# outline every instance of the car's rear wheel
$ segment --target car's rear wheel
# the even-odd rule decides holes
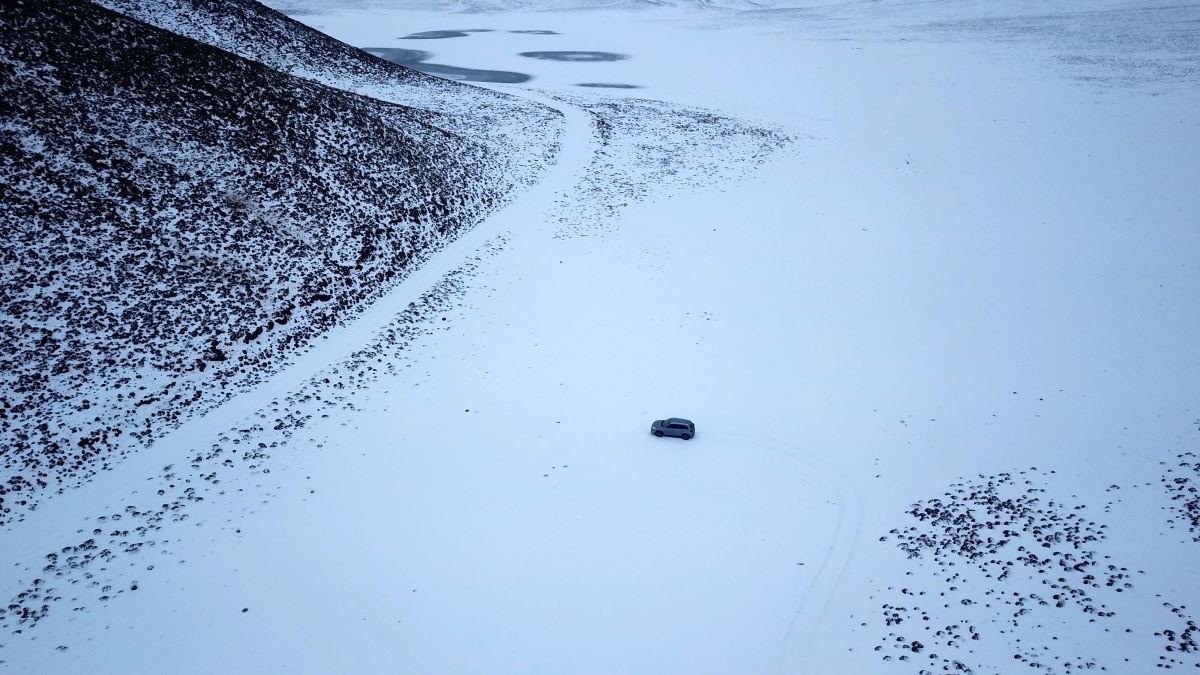
[[[662,437],[664,433],[660,430],[655,430],[653,434],[657,437]]]
[[[684,440],[689,440],[692,438],[691,434],[687,433],[685,433],[680,436]]]

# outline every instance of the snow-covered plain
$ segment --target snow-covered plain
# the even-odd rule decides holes
[[[15,596],[39,577],[45,555],[150,504],[175,503],[149,545],[118,552],[85,578],[32,584],[62,598],[37,625],[0,638],[0,667],[7,672],[803,673],[1036,672],[1195,670],[1198,609],[1195,474],[1200,376],[1196,298],[1200,297],[1200,77],[1195,69],[1200,9],[1111,3],[1109,19],[1023,2],[1008,19],[984,3],[853,4],[787,11],[611,10],[460,14],[308,0],[296,18],[360,48],[423,49],[434,63],[532,74],[524,86],[494,87],[550,104],[568,116],[558,163],[540,184],[418,270],[399,289],[274,378],[3,531],[4,588]],[[695,419],[699,436],[690,442],[648,436],[649,422],[668,415]],[[534,51],[602,51],[627,58],[578,62],[520,56]],[[491,29],[443,39],[400,39],[421,31]]]

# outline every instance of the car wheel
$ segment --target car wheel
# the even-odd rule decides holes
[[[684,440],[689,440],[692,438],[691,434],[685,433],[680,436]]]
[[[656,437],[661,437],[663,436],[663,432],[660,430],[657,430],[653,432]]]

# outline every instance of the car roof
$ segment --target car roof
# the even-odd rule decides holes
[[[681,418],[672,418],[674,417],[666,419],[667,424],[674,423],[680,423],[689,425],[693,423],[689,420]]]

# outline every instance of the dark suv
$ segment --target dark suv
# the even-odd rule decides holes
[[[664,420],[658,420],[654,421],[651,427],[651,433],[658,437],[669,436],[678,437],[689,441],[695,434],[695,425],[691,421],[680,418],[669,418]]]

